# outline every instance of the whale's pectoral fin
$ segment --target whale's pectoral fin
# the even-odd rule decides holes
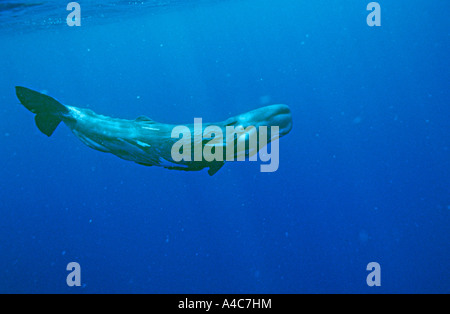
[[[48,96],[24,87],[16,86],[16,94],[22,105],[23,105],[34,114],[36,114],[35,119],[36,124],[40,131],[50,137],[61,121],[63,115],[68,113],[68,109],[56,100]]]
[[[154,166],[154,164],[148,163],[135,162],[137,163],[137,164],[149,167]]]
[[[224,163],[223,161],[219,162],[212,162],[210,167],[209,168],[208,173],[211,177],[212,176],[215,174],[223,167]]]

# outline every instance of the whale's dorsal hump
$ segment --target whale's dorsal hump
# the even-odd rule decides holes
[[[152,124],[153,124],[157,123],[150,118],[146,116],[140,116],[134,120],[139,123]]]

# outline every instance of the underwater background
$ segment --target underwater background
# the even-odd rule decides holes
[[[0,293],[450,293],[450,141],[449,1],[381,1],[381,27],[369,27],[366,22],[368,1],[239,0],[207,1],[81,1],[81,27],[68,27],[66,1],[0,1]],[[16,84],[41,91],[67,104],[90,109],[102,114],[131,119],[144,114],[157,121],[178,124],[193,123],[194,116],[215,122],[271,103],[286,103],[291,107],[294,124],[292,132],[280,140],[280,167],[275,173],[260,173],[260,162],[229,162],[212,178],[205,172],[170,171],[159,167],[145,167],[87,148],[62,123],[50,139],[37,130],[32,114],[22,107],[15,95]],[[71,262],[80,263],[82,287],[68,287],[66,265]],[[372,261],[381,265],[381,287],[368,287],[366,266]]]

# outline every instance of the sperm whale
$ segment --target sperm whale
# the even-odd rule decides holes
[[[228,137],[218,142],[220,132],[227,133],[229,127],[245,131],[232,136],[232,147],[236,148],[239,141],[249,144],[243,154],[248,157],[254,155],[264,146],[272,141],[289,133],[292,128],[292,116],[289,107],[282,104],[267,106],[229,118],[225,121],[214,123],[190,124],[185,124],[182,139],[173,135],[177,125],[156,122],[146,116],[141,116],[133,120],[115,118],[98,114],[89,109],[80,108],[66,105],[49,96],[24,87],[16,86],[16,94],[22,105],[35,115],[35,123],[41,132],[50,137],[61,122],[68,126],[75,136],[90,148],[115,155],[125,160],[132,161],[143,166],[158,166],[173,170],[196,171],[209,167],[208,174],[213,175],[222,168],[225,162],[229,160],[224,153],[220,153],[217,159],[217,153],[221,148],[231,143]],[[187,158],[174,158],[174,147],[183,147],[185,155],[187,143],[216,154],[216,158],[207,158],[207,156],[195,157],[196,150],[194,148]],[[264,127],[277,127],[276,136],[268,130],[269,138],[261,145],[260,134]],[[251,133],[255,134],[258,144],[251,149],[249,142]],[[204,132],[211,129],[210,137],[205,139]],[[232,155],[236,157],[240,149],[236,149]],[[186,132],[194,137],[185,136]]]

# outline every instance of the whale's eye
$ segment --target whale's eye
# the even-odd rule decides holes
[[[232,126],[236,125],[238,121],[234,118],[229,118],[229,119],[225,121],[225,126]]]

